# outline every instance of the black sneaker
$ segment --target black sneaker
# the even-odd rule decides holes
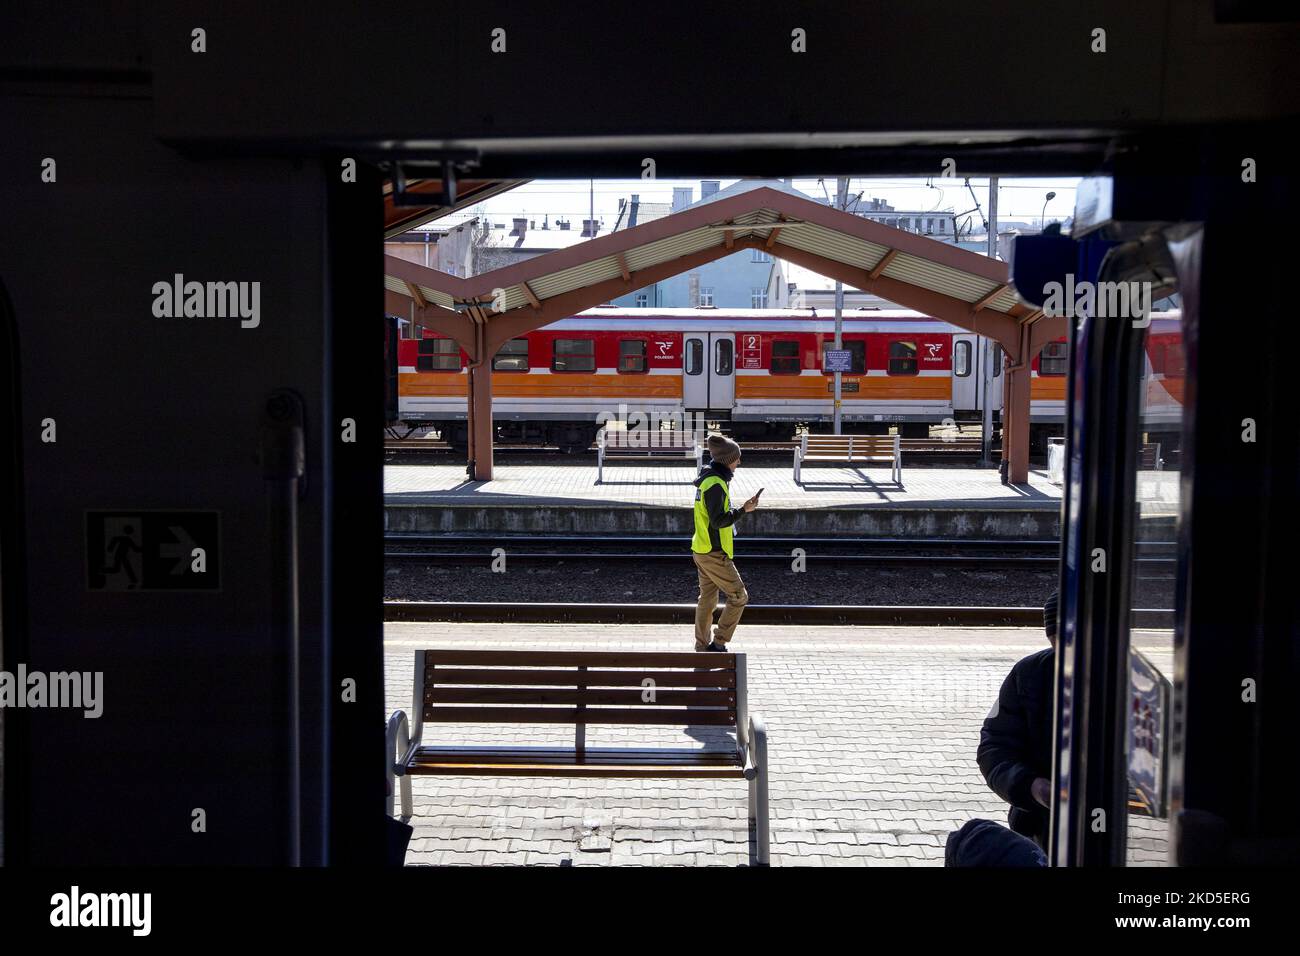
[[[705,652],[727,652],[727,648],[725,644],[720,644],[715,641],[702,648]]]

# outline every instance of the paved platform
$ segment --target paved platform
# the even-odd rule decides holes
[[[750,710],[765,717],[770,732],[772,865],[942,865],[946,835],[975,816],[1005,822],[1006,806],[985,784],[974,761],[980,726],[1013,662],[1046,645],[1040,629],[742,626],[734,646],[749,653]],[[415,778],[413,782],[415,832],[407,857],[408,864],[746,865],[750,862],[745,787],[741,781],[568,780],[560,778]],[[688,627],[388,623],[386,627],[386,701],[388,711],[411,708],[413,652],[424,647],[681,650],[692,642]],[[1160,865],[1166,858],[1165,823],[1130,817],[1130,863]],[[1173,668],[1169,632],[1139,632],[1134,639],[1160,669]],[[503,742],[497,731],[453,725],[443,731],[458,742]],[[600,852],[582,849],[582,834],[595,826],[606,839]],[[588,732],[589,746],[609,742],[606,737],[629,729],[592,727]],[[692,739],[681,733],[672,744],[689,747]]]
[[[688,464],[629,462],[608,465],[603,483],[597,486],[595,465],[498,465],[491,482],[469,481],[460,465],[390,465],[385,468],[386,529],[395,532],[469,532],[582,534],[689,533],[695,469]],[[791,466],[741,466],[732,484],[733,501],[738,503],[763,487],[762,506],[744,529],[754,535],[836,534],[892,536],[1050,538],[1059,536],[1060,489],[1049,482],[1045,471],[1032,471],[1027,486],[1003,485],[996,469],[904,468],[901,487],[891,481],[888,466],[806,468],[803,485],[795,485]]]

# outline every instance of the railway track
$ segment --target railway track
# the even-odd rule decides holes
[[[880,568],[962,568],[970,570],[1006,570],[1053,571],[1059,564],[1059,544],[1056,540],[1012,541],[993,539],[839,538],[791,538],[744,536],[743,561],[759,563],[788,563],[800,556],[809,567],[822,563]],[[685,538],[496,535],[470,538],[450,535],[390,535],[385,537],[385,558],[391,561],[430,564],[464,564],[471,560],[490,561],[500,552],[513,562],[574,562],[627,563],[680,562],[687,556]],[[1137,560],[1143,572],[1173,571],[1173,542],[1152,542],[1140,548]]]
[[[654,624],[691,624],[694,620],[695,604],[516,603],[496,602],[407,602],[389,601],[384,604],[384,621],[402,622],[585,623]],[[1030,607],[790,605],[750,605],[745,608],[744,624],[830,625],[1042,627],[1043,609]],[[1145,628],[1172,627],[1172,610],[1141,609],[1134,611],[1134,626]]]
[[[788,562],[800,555],[810,564],[824,562],[882,567],[957,567],[1015,570],[1050,570],[1058,566],[1060,546],[1056,540],[1019,541],[961,538],[783,538],[745,535],[743,541],[745,562]],[[469,537],[461,535],[393,535],[384,537],[384,558],[393,561],[415,561],[431,564],[463,563],[468,559],[490,560],[499,549],[512,561],[594,561],[618,563],[634,562],[681,561],[686,553],[686,539],[679,537],[548,535],[497,535]],[[1174,542],[1143,542],[1136,558],[1144,570],[1173,569]]]

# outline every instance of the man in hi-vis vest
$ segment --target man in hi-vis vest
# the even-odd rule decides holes
[[[695,650],[722,652],[733,635],[747,601],[747,591],[733,562],[733,527],[738,517],[757,508],[759,494],[755,495],[738,508],[730,508],[729,482],[741,460],[740,448],[735,442],[721,435],[709,435],[707,443],[712,460],[701,471],[695,482],[693,557],[698,572],[699,594],[695,620]],[[720,590],[727,595],[726,606],[711,637],[712,618]]]

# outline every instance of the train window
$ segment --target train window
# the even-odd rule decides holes
[[[594,340],[589,338],[580,339],[554,339],[553,350],[552,371],[561,372],[595,372]]]
[[[715,356],[715,373],[719,375],[731,375],[734,367],[733,358],[734,344],[730,338],[720,340],[716,343]]]
[[[618,372],[623,373],[638,373],[646,371],[646,341],[639,339],[620,340],[620,355]]]
[[[526,338],[516,338],[503,343],[493,360],[492,371],[528,371],[529,367],[528,356],[528,344]]]
[[[687,375],[698,375],[702,373],[703,367],[703,352],[704,348],[702,339],[694,338],[687,340],[685,354],[685,371]]]
[[[1040,353],[1039,376],[1062,376],[1066,374],[1068,369],[1068,342],[1050,342],[1043,346]]]
[[[999,345],[995,345],[993,356],[993,377],[996,378],[1001,375],[1003,366],[1003,348]]]
[[[850,370],[848,374],[865,374],[866,369],[865,356],[865,342],[860,340],[843,342],[841,348],[850,352],[851,356]],[[826,363],[825,352],[833,348],[833,341],[823,344],[823,370],[825,374],[834,374],[831,372],[825,372]]]
[[[917,349],[915,341],[891,341],[889,349],[888,375],[914,375],[918,373]]]
[[[460,351],[457,342],[450,338],[426,338],[418,341],[417,371],[423,372],[444,371],[460,371],[461,367]]]
[[[779,340],[772,342],[770,369],[771,374],[800,374],[801,366],[799,354],[799,343],[795,340]]]
[[[971,371],[971,362],[972,348],[970,340],[958,340],[955,345],[953,361],[953,368],[955,377],[967,377]]]

